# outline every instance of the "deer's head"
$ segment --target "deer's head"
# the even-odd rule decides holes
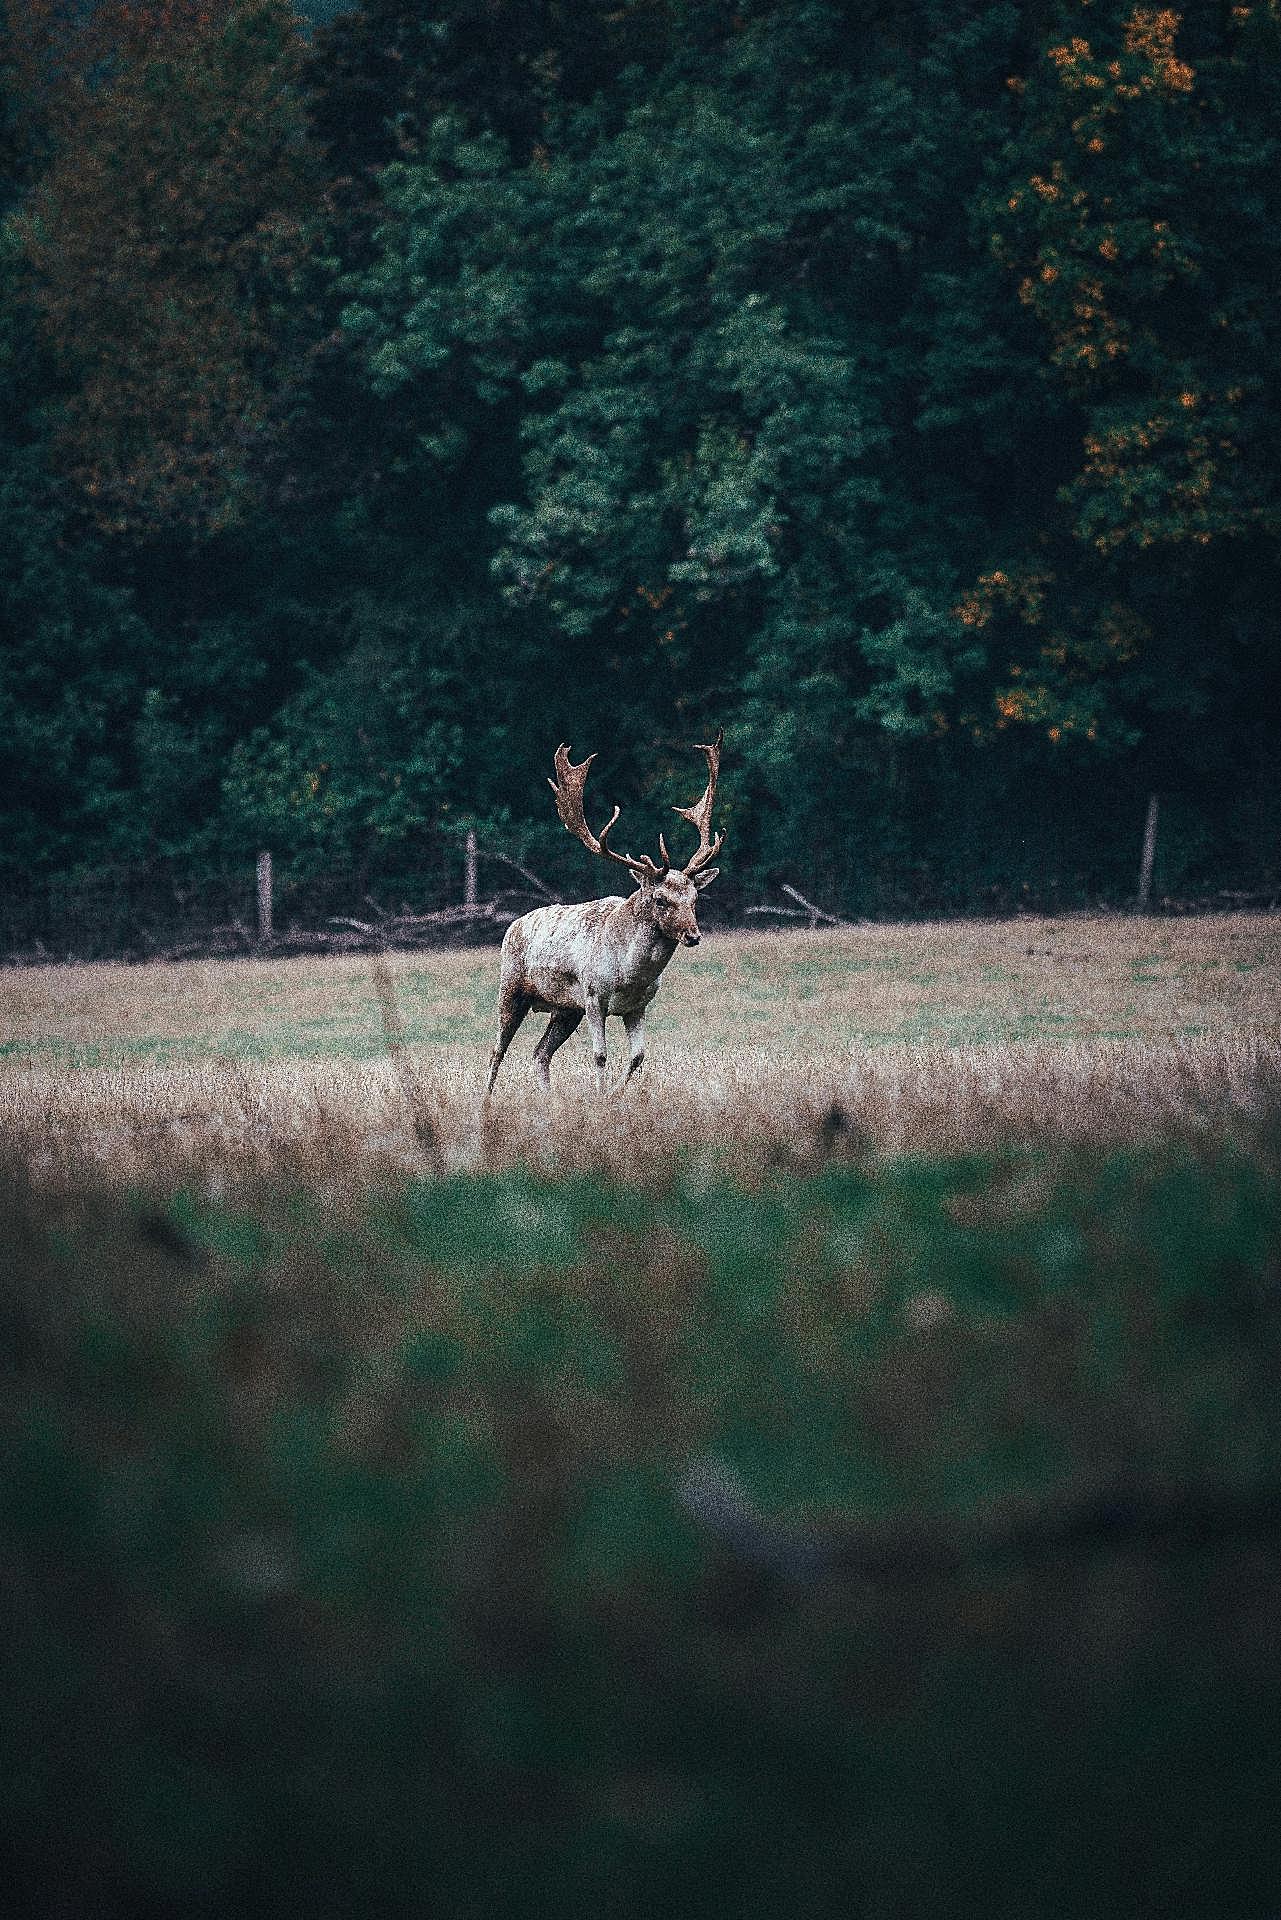
[[[700,937],[696,917],[697,894],[715,879],[719,870],[709,864],[723,844],[724,831],[711,838],[711,817],[718,778],[723,729],[719,729],[715,743],[696,743],[708,762],[709,781],[701,798],[690,806],[673,809],[698,830],[700,844],[683,868],[674,868],[663,835],[659,833],[660,864],[646,855],[638,859],[612,850],[607,840],[621,813],[618,806],[597,838],[586,825],[583,809],[583,793],[594,753],[576,767],[570,761],[567,746],[559,746],[555,758],[557,778],[550,781],[562,823],[591,851],[626,866],[641,889],[645,905],[659,931],[675,944],[697,945]]]
[[[648,896],[647,905],[658,930],[675,944],[698,945],[700,938],[696,915],[697,894],[717,877],[718,868],[708,868],[691,877],[686,871],[673,869],[657,881],[641,883]]]

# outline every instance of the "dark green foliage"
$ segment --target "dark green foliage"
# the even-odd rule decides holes
[[[8,1881],[33,1913],[254,1910],[689,1913],[974,1912],[992,1916],[1254,1912],[1277,1867],[1272,1816],[1281,1692],[1275,1632],[1281,1454],[1276,1183],[1254,1162],[1159,1155],[1074,1161],[1018,1155],[782,1176],[753,1193],[702,1178],[641,1191],[513,1174],[393,1188],[340,1207],[301,1194],[62,1205],[6,1196],[3,1712]],[[707,1461],[736,1473],[767,1527],[838,1547],[831,1565],[774,1572],[698,1517],[680,1488]],[[1073,1510],[1105,1518],[1048,1554],[1030,1546]],[[1144,1526],[1174,1489],[1199,1506],[1183,1530]],[[929,1572],[938,1542],[954,1540],[961,1559]]]
[[[551,841],[540,776],[558,740],[607,750],[609,795],[652,832],[684,780],[681,744],[722,721],[730,732],[724,794],[742,900],[783,878],[854,912],[1121,897],[1131,889],[1146,793],[1167,799],[1158,892],[1275,885],[1281,693],[1272,625],[1281,587],[1276,313],[1281,45],[1274,6],[1175,12],[1109,0],[1021,8],[1002,0],[918,0],[887,10],[837,4],[419,4],[371,0],[294,44],[281,8],[229,10],[262,28],[232,46],[192,13],[182,58],[210,66],[202,99],[267,102],[225,177],[248,234],[217,290],[225,381],[190,325],[128,328],[163,394],[236,391],[193,423],[135,394],[111,427],[128,445],[107,533],[85,537],[94,400],[78,364],[121,401],[109,337],[49,329],[54,311],[148,313],[152,282],[211,297],[189,207],[174,260],[135,245],[138,222],[79,230],[79,181],[136,210],[165,204],[164,158],[183,142],[125,59],[116,113],[86,109],[74,151],[48,88],[76,33],[64,20],[43,63],[10,33],[5,126],[21,145],[6,307],[32,339],[5,498],[19,540],[51,555],[50,604],[79,610],[19,624],[37,717],[62,693],[112,744],[69,768],[68,721],[34,720],[56,749],[7,839],[48,868],[121,856],[241,865],[264,843],[297,875],[334,861],[410,867],[465,817],[511,854]],[[106,700],[96,665],[106,611],[142,623]],[[147,509],[199,469],[214,504],[187,515]],[[68,618],[89,654],[67,677],[55,658]],[[63,272],[80,255],[108,263],[110,286]]]
[[[0,236],[0,502],[0,791],[5,830],[0,839],[0,866],[42,862],[57,866],[74,866],[86,845],[110,846],[117,821],[133,807],[120,737],[136,715],[138,682],[151,638],[131,607],[129,594],[103,584],[93,548],[76,550],[28,398],[46,372],[29,314],[24,308],[18,250],[7,232]]]

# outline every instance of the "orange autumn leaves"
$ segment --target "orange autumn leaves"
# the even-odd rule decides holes
[[[961,626],[997,630],[1002,613],[1012,657],[994,697],[993,728],[1027,724],[1056,740],[1070,733],[1095,738],[1111,669],[1135,656],[1144,624],[1127,606],[1135,566],[1145,553],[1193,549],[1252,531],[1266,511],[1241,459],[1249,385],[1234,363],[1229,317],[1209,289],[1206,237],[1222,216],[1204,182],[1215,140],[1215,95],[1204,95],[1193,63],[1180,52],[1181,14],[1169,7],[1096,8],[1082,0],[1078,31],[1060,33],[1015,92],[1030,108],[1019,144],[1027,158],[991,208],[990,250],[1009,274],[1015,296],[1040,325],[1050,374],[1083,418],[1079,462],[1057,490],[1058,513],[1045,522],[1034,551],[984,575],[954,609]],[[1246,25],[1251,9],[1240,8],[1235,27]]]
[[[982,574],[954,611],[962,625],[976,632],[996,627],[1002,615],[1013,619],[1021,630],[1031,630],[1032,648],[1008,663],[1003,679],[994,691],[991,717],[964,714],[961,721],[977,738],[1021,724],[1042,730],[1053,743],[1072,736],[1093,743],[1107,731],[1105,688],[1110,672],[1136,659],[1148,634],[1146,625],[1123,601],[1114,599],[1093,612],[1079,603],[1065,607],[1058,618],[1053,612],[1055,580],[1052,571],[1024,565]]]

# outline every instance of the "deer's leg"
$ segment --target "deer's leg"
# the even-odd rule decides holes
[[[503,1058],[516,1032],[530,1009],[530,1001],[513,986],[500,989],[498,1033],[491,1055],[485,1094],[486,1100],[492,1091]]]
[[[641,1069],[645,1055],[645,1032],[644,1023],[645,1015],[643,1009],[636,1014],[624,1017],[624,1023],[629,1045],[629,1066],[621,1086],[626,1087],[631,1077]]]
[[[577,1029],[585,1016],[581,1009],[570,1008],[559,1010],[553,1014],[535,1050],[534,1058],[537,1073],[544,1087],[550,1087],[550,1063],[553,1055],[571,1036]]]
[[[585,1014],[592,1043],[598,1093],[604,1091],[606,1060],[605,1013],[601,1000],[589,994],[586,999]]]

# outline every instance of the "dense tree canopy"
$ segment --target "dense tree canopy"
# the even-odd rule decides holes
[[[1266,887],[1281,878],[1277,301],[1281,270],[1281,20],[1275,1],[1174,10],[1119,0],[638,0],[372,0],[311,27],[280,0],[10,0],[0,70],[11,185],[0,264],[0,375],[8,401],[0,456],[2,860],[59,869],[129,859],[242,864],[263,843],[301,872],[339,863],[408,867],[467,822],[514,857],[554,861],[562,848],[540,778],[557,741],[604,748],[603,783],[653,826],[690,777],[686,743],[720,720],[731,737],[724,787],[739,892],[792,878],[852,910],[1119,895],[1131,884],[1145,794],[1165,795],[1164,885]]]

